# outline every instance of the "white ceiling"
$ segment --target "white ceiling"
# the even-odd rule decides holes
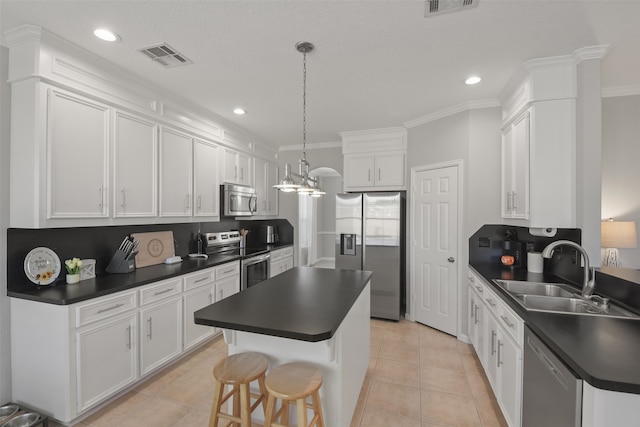
[[[223,1],[219,0],[127,1],[10,1],[0,0],[1,28],[3,32],[24,23],[38,25],[125,68],[170,91],[196,103],[279,146],[302,143],[302,55],[293,48],[297,41],[311,41],[317,48],[308,55],[307,143],[339,141],[338,132],[396,126],[466,102],[495,99],[522,62],[534,58],[569,54],[582,47],[607,44],[611,47],[603,62],[603,87],[640,91],[640,1],[594,0],[480,0],[477,8],[424,18],[424,1],[305,1],[301,0]],[[193,61],[193,65],[164,69],[136,50],[164,41]],[[97,26],[107,26],[121,35],[121,42],[110,45],[91,36]],[[463,85],[464,78],[472,74],[480,74],[484,81],[473,87]],[[236,105],[244,107],[249,114],[238,117],[231,112]]]

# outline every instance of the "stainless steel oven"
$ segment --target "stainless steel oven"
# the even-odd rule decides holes
[[[256,284],[268,279],[270,275],[270,253],[260,254],[246,257],[241,260],[241,290],[244,290]]]
[[[222,185],[221,192],[221,207],[223,216],[251,216],[257,211],[257,199],[256,190],[251,187],[240,185],[226,183]]]

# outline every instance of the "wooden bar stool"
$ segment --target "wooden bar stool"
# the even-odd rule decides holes
[[[225,426],[238,425],[242,427],[252,427],[251,416],[252,412],[261,404],[265,413],[267,395],[265,384],[265,373],[268,367],[268,359],[260,353],[248,352],[228,356],[218,363],[213,370],[213,375],[215,382],[215,388],[210,418],[209,427],[217,427],[220,419],[229,420]],[[233,410],[232,415],[221,411],[222,405],[233,395]],[[257,380],[258,382],[260,394],[250,393],[250,383]],[[231,390],[224,396],[224,389],[225,385],[231,386]],[[252,396],[256,400],[252,406],[251,401]]]
[[[302,362],[294,362],[274,367],[267,376],[265,383],[268,394],[267,406],[264,427],[289,427],[289,404],[296,403],[297,409],[298,427],[325,427],[319,394],[323,379],[321,371],[313,366]],[[312,409],[314,413],[311,423],[307,424],[307,409]],[[282,399],[282,407],[274,414],[276,399]],[[307,402],[307,397],[311,397],[311,403]],[[283,424],[278,424],[273,421],[278,421]]]

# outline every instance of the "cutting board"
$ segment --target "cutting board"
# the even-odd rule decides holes
[[[166,258],[175,256],[174,240],[172,231],[164,231],[160,232],[136,233],[130,235],[135,239],[139,241],[138,248],[138,253],[135,258],[136,269],[137,268],[160,264],[164,262]]]

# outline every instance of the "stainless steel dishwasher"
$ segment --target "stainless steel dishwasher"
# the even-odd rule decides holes
[[[524,341],[523,396],[522,427],[566,427],[581,426],[582,404],[582,382],[529,328],[525,327]]]

